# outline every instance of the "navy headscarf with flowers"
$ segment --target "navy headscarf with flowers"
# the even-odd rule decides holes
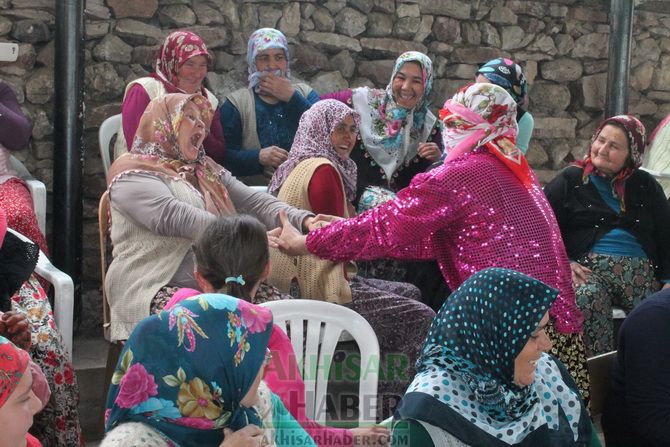
[[[543,353],[538,361],[534,381],[531,385],[522,387],[514,382],[514,360],[522,350],[557,296],[558,291],[535,279],[516,271],[500,268],[489,268],[478,272],[466,280],[445,302],[433,321],[417,365],[417,373],[396,411],[395,419],[422,421],[443,429],[468,445],[487,446],[519,445],[566,446],[577,445],[590,435],[590,423],[568,371],[552,357]]]
[[[583,183],[588,183],[589,179],[589,175],[594,174],[603,177],[609,177],[599,172],[592,163],[591,158],[591,147],[604,127],[608,125],[613,125],[623,130],[626,135],[629,146],[629,158],[621,171],[611,177],[611,183],[614,194],[618,198],[622,213],[626,210],[624,198],[625,186],[625,182],[642,163],[642,158],[646,145],[646,130],[643,124],[636,118],[631,115],[619,115],[605,119],[594,132],[590,142],[589,148],[583,160],[574,163],[583,168],[583,173],[582,177]]]
[[[267,309],[223,294],[203,294],[185,300],[178,306],[142,320],[133,332],[124,347],[115,370],[108,396],[105,415],[107,432],[122,422],[141,422],[152,427],[180,446],[219,445],[223,440],[223,427],[230,427],[234,432],[249,424],[262,425],[255,409],[241,406],[240,402],[248,392],[263,364],[273,324],[271,312]]]

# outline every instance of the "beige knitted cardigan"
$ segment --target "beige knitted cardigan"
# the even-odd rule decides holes
[[[354,262],[338,263],[321,259],[311,254],[297,257],[290,257],[275,249],[271,249],[271,263],[272,267],[269,282],[284,293],[289,293],[293,282],[297,281],[300,291],[300,298],[314,299],[342,304],[349,303],[352,299],[351,290],[347,278],[353,277],[357,271]],[[335,166],[325,158],[314,158],[302,161],[293,170],[280,189],[278,199],[296,207],[312,211],[309,202],[308,189],[310,181],[316,169],[325,164]],[[345,217],[349,217],[346,204],[346,199],[344,199]],[[343,192],[344,187],[340,176],[340,184]]]

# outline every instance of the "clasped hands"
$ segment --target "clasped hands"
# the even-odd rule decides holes
[[[285,211],[280,211],[280,218],[281,226],[267,232],[269,246],[280,250],[284,253],[291,256],[296,256],[309,254],[306,244],[306,235],[302,234],[298,229],[291,224]],[[325,227],[333,222],[343,219],[340,217],[322,214],[305,218],[302,223],[303,230],[309,231]]]

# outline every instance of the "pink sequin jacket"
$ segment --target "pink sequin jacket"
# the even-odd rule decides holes
[[[560,294],[549,311],[558,330],[564,333],[581,332],[583,317],[576,305],[568,260],[556,218],[537,181],[528,190],[495,156],[480,148],[451,161],[429,172],[417,175],[408,187],[400,191],[395,198],[355,218],[339,221],[327,227],[309,232],[306,244],[310,252],[320,257],[339,262],[350,260],[368,260],[385,257],[410,260],[436,259],[450,288],[454,290],[469,276],[486,267],[503,267],[513,269],[534,277],[559,290]]]

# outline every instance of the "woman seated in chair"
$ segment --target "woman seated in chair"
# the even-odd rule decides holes
[[[206,293],[221,293],[248,301],[254,296],[262,280],[266,279],[271,269],[268,242],[264,226],[256,219],[245,214],[220,218],[208,226],[196,239],[193,249],[196,263],[194,275],[198,283],[198,290],[184,288],[179,290],[165,306],[164,310],[170,310],[187,298]],[[307,418],[305,406],[305,386],[297,366],[291,342],[283,330],[274,324],[268,346],[274,356],[272,362],[265,371],[264,380],[272,392],[278,395],[291,414],[305,429],[319,446],[335,446],[346,447],[358,442],[362,445],[381,445],[381,440],[388,439],[388,430],[378,427],[355,428],[350,430],[325,427]]]
[[[256,215],[268,228],[277,226],[279,209],[288,211],[293,222],[300,227],[311,225],[313,218],[308,212],[295,209],[280,202],[267,193],[254,191],[236,180],[231,174],[204,154],[202,142],[210,125],[212,114],[209,102],[201,95],[169,94],[153,100],[142,117],[131,152],[116,160],[108,172],[113,259],[106,274],[105,288],[111,312],[111,340],[125,340],[141,319],[160,310],[178,287],[195,287],[191,249],[193,239],[209,223],[221,216],[242,212]],[[260,302],[279,296],[275,289],[262,285],[254,300]]]
[[[600,445],[577,386],[564,366],[557,359],[545,353],[552,347],[545,329],[549,321],[548,310],[560,292],[540,281],[512,270],[491,267],[472,275],[446,301],[433,322],[418,363],[418,371],[396,411],[391,446],[541,446],[545,447],[596,446]]]
[[[410,284],[357,277],[355,263],[335,263],[309,255],[293,259],[273,248],[271,254],[273,269],[269,282],[285,293],[291,292],[294,297],[324,300],[344,305],[358,312],[370,323],[378,337],[384,366],[389,354],[402,355],[406,361],[405,367],[401,372],[403,379],[381,381],[379,390],[384,418],[390,416],[393,407],[413,374],[413,366],[434,312],[420,301],[420,292]],[[269,187],[270,192],[278,191],[278,199],[296,207],[306,209],[318,214],[328,214],[341,217],[349,217],[353,214],[351,202],[355,198],[357,166],[349,156],[357,140],[359,119],[357,112],[340,102],[332,100],[321,100],[303,115],[288,159],[275,173]]]
[[[108,433],[101,446],[210,446],[263,445],[289,446],[298,445],[316,446],[313,441],[288,412],[277,396],[261,384],[264,368],[271,358],[267,347],[273,325],[271,311],[223,294],[205,294],[181,302],[179,306],[144,319],[137,326],[125,345],[114,373],[108,396],[105,426]],[[245,438],[254,444],[240,444]]]
[[[35,242],[45,254],[49,253],[45,237],[39,227],[33,206],[32,198],[24,181],[19,178],[11,166],[11,151],[18,151],[27,148],[31,136],[32,126],[20,108],[17,99],[10,86],[4,82],[0,81],[0,208],[4,208],[9,226]]]
[[[121,109],[122,121],[122,132],[118,133],[114,149],[114,159],[132,149],[132,144],[142,116],[151,100],[170,93],[201,94],[209,100],[215,113],[202,144],[207,155],[220,164],[223,162],[226,149],[223,132],[218,116],[218,99],[207,87],[206,76],[212,65],[212,57],[208,51],[204,42],[197,34],[183,29],[169,34],[159,49],[155,65],[155,71],[148,76],[134,80],[127,85]]]
[[[35,416],[31,431],[45,446],[60,445],[74,446],[83,445],[77,405],[79,400],[79,393],[76,379],[72,365],[60,334],[56,327],[49,299],[33,273],[39,256],[39,249],[36,244],[25,242],[7,231],[7,222],[4,216],[4,212],[0,207],[0,335],[4,336],[28,351],[32,359],[44,373],[52,396],[45,404],[45,408]]]
[[[249,184],[267,185],[274,169],[286,160],[301,115],[320,99],[318,94],[306,84],[293,82],[290,78],[289,49],[286,37],[278,30],[271,28],[264,28],[253,31],[248,42],[247,58],[249,86],[228,94],[221,108],[220,118],[228,144],[225,165],[233,174]]]
[[[565,169],[543,189],[557,218],[569,257],[578,304],[584,315],[584,332],[588,356],[611,351],[613,347],[612,305],[616,305],[628,312],[647,295],[659,289],[658,279],[665,283],[664,288],[670,286],[670,207],[660,186],[651,175],[639,169],[645,145],[645,128],[640,121],[628,114],[607,118],[594,132],[589,149],[584,159]]]
[[[399,192],[396,197],[356,217],[335,222],[326,227],[312,230],[307,236],[299,234],[285,219],[280,241],[281,247],[291,254],[314,254],[320,258],[338,262],[382,258],[436,260],[444,278],[453,291],[475,271],[498,265],[515,269],[536,277],[560,290],[561,294],[552,307],[549,331],[555,346],[552,352],[564,362],[581,388],[584,397],[588,397],[588,375],[581,331],[581,315],[576,305],[570,278],[570,269],[558,226],[548,203],[531,169],[514,143],[516,132],[516,103],[506,91],[497,85],[480,83],[465,87],[445,103],[441,113],[444,143],[448,153],[444,164],[414,178],[409,187]]]

